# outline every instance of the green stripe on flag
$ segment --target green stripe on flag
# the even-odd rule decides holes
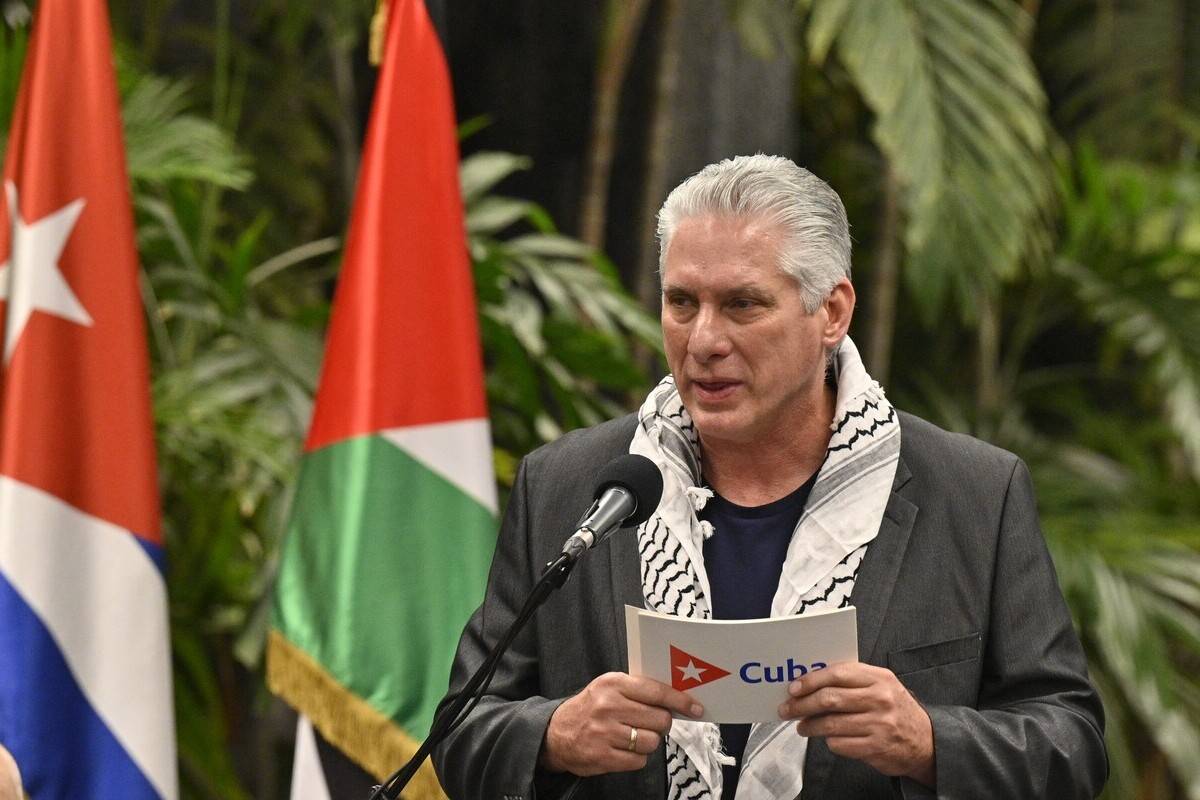
[[[465,622],[481,600],[495,538],[495,519],[489,510],[391,443],[374,435],[350,439],[313,452],[305,456],[276,590],[276,625],[284,636],[328,671],[332,678],[398,724],[413,738],[425,737],[436,706],[446,689],[452,655]]]

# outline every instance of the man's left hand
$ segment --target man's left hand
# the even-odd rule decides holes
[[[811,673],[789,684],[789,699],[778,708],[781,719],[798,719],[797,731],[805,737],[824,737],[830,750],[839,755],[860,760],[886,775],[909,777],[931,788],[936,781],[932,725],[927,713],[890,670],[855,662],[835,664]]]

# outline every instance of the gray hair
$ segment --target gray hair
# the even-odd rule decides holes
[[[714,215],[758,220],[780,227],[785,237],[781,250],[780,269],[796,280],[806,311],[814,313],[842,277],[850,278],[851,269],[851,242],[846,214],[840,197],[827,183],[785,157],[757,154],[727,159],[707,166],[675,188],[669,195],[658,213],[659,269],[661,275],[672,236],[681,221],[699,216]]]

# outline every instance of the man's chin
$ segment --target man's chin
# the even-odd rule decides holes
[[[689,413],[701,439],[708,442],[724,441],[731,442],[741,442],[748,439],[746,422],[736,408],[720,409],[715,409],[699,406],[693,411],[689,408]]]

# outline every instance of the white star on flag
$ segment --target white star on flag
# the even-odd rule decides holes
[[[77,198],[58,210],[30,224],[22,218],[19,210],[17,189],[11,181],[5,181],[12,228],[10,259],[0,265],[0,299],[7,300],[4,359],[7,364],[30,317],[35,311],[42,311],[85,326],[90,326],[94,322],[66,281],[59,268],[58,260],[85,204],[84,198]]]
[[[702,682],[701,674],[707,669],[697,667],[693,660],[689,659],[687,666],[679,666],[675,668],[681,671],[683,680],[692,680],[698,682]]]

